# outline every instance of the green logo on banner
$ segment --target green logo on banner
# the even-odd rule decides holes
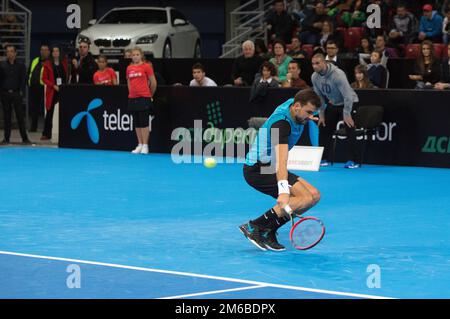
[[[425,144],[422,149],[423,154],[424,153],[438,153],[442,154],[446,153],[450,154],[450,137],[442,136],[444,137],[430,136],[429,136]]]
[[[220,102],[218,101],[213,102],[206,105],[207,109],[208,121],[213,123],[216,126],[223,122],[222,116]]]

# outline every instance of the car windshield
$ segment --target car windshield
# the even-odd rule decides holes
[[[103,18],[98,24],[167,24],[167,15],[165,10],[149,10],[143,9],[139,10],[118,10],[112,11]]]

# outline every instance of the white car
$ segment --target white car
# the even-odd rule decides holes
[[[123,8],[114,8],[97,21],[92,19],[89,23],[90,27],[80,32],[76,40],[77,49],[81,40],[88,40],[91,44],[91,48],[90,52],[94,55],[103,54],[109,56],[123,56],[126,49],[131,49],[137,46],[142,48],[145,54],[153,55],[156,58],[201,58],[201,48],[200,35],[196,27],[189,22],[182,13],[175,9],[170,7],[163,8],[153,7],[125,7]]]

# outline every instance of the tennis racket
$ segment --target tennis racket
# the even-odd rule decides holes
[[[307,250],[312,248],[318,244],[321,241],[325,234],[326,229],[322,221],[316,217],[308,216],[309,217],[297,216],[301,219],[294,223],[295,214],[288,205],[284,210],[290,214],[292,226],[290,232],[290,240],[294,248],[300,250]]]

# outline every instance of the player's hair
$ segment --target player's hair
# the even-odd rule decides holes
[[[307,104],[309,103],[313,105],[317,108],[319,108],[320,107],[322,103],[320,97],[311,89],[305,89],[300,91],[295,95],[294,99],[294,103],[295,103],[299,102],[302,106]]]
[[[192,68],[192,72],[194,70],[201,70],[204,74],[205,72],[205,67],[200,63],[195,63]]]

